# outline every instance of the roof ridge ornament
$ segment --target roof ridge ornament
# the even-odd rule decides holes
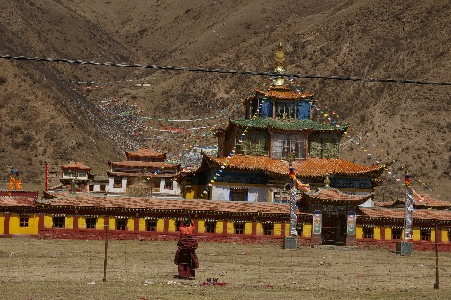
[[[274,58],[274,72],[278,74],[285,74],[285,55],[284,55],[282,43],[279,43],[276,50]],[[284,78],[281,76],[277,76],[273,83],[276,86],[280,86],[284,85]]]
[[[331,189],[330,184],[329,173],[326,173],[326,177],[324,181],[325,185],[324,188],[327,189]]]

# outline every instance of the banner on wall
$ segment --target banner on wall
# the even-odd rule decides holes
[[[356,225],[356,216],[355,212],[351,211],[347,213],[347,234],[350,235],[355,235]]]
[[[321,234],[322,220],[322,212],[319,210],[315,210],[313,214],[313,234]]]

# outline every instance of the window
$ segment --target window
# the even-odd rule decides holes
[[[65,217],[53,217],[53,228],[64,228],[65,226]]]
[[[263,229],[264,235],[273,235],[274,229],[274,224],[268,223],[267,224],[263,224]]]
[[[100,191],[104,192],[106,188],[106,185],[102,185],[104,184],[100,185]]]
[[[96,222],[97,218],[93,217],[87,217],[86,220],[86,228],[89,229],[95,229],[96,225]]]
[[[29,227],[29,217],[20,217],[20,227]]]
[[[420,229],[420,237],[422,241],[428,241],[430,240],[431,230],[429,229]]]
[[[235,234],[244,234],[244,230],[245,224],[243,223],[234,223],[234,226]]]
[[[272,150],[272,158],[278,159],[287,158],[289,153],[294,153],[296,159],[306,159],[306,139],[303,135],[297,134],[291,134],[273,133]]]
[[[397,228],[393,228],[392,231],[392,237],[391,235],[392,240],[400,240],[402,237],[402,229]]]
[[[116,177],[115,176],[114,181],[113,187],[117,188],[121,188],[122,186],[122,178],[120,177]]]
[[[277,102],[276,105],[275,113],[275,117],[279,119],[294,119],[294,102]]]
[[[363,228],[363,238],[368,239],[373,239],[374,237],[374,229],[371,227],[367,227]]]
[[[157,221],[155,220],[146,220],[146,231],[156,231],[157,227]]]
[[[216,222],[214,221],[207,221],[209,222],[205,222],[205,231],[208,233],[215,233],[216,226]]]
[[[272,118],[273,112],[273,105],[270,99],[264,98],[257,98],[259,99],[255,99],[252,103],[252,115],[257,115],[260,117],[268,117]]]
[[[94,189],[94,185],[89,185],[89,190],[91,193]]]
[[[127,220],[128,219],[116,219],[116,230],[126,230]]]
[[[170,179],[165,179],[165,183],[164,188],[168,190],[172,190],[173,188],[173,181]]]
[[[233,201],[246,201],[247,199],[247,189],[233,189],[232,187],[230,194],[230,200]]]

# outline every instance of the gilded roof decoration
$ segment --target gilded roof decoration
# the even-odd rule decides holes
[[[347,127],[345,126],[340,126],[324,124],[321,124],[312,120],[307,119],[297,120],[280,120],[269,118],[256,117],[249,120],[245,119],[230,120],[230,124],[234,124],[238,126],[248,128],[265,129],[269,129],[289,131],[318,131],[322,132],[329,131],[345,131]]]

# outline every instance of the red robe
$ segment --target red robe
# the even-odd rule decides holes
[[[178,267],[179,278],[186,279],[191,279],[195,278],[195,269],[199,267],[199,263],[198,258],[195,252],[198,246],[197,241],[190,235],[181,235],[181,237],[177,244],[178,248],[175,255],[174,262]]]

